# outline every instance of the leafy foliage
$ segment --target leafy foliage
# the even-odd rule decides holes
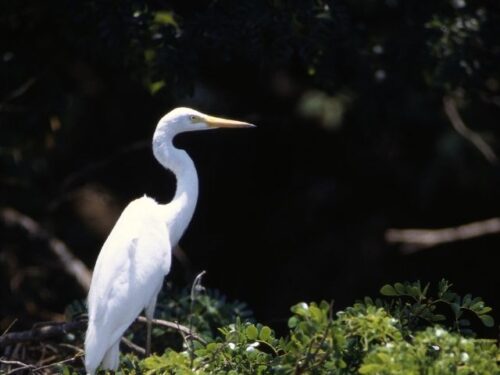
[[[184,375],[233,374],[367,374],[371,375],[414,374],[500,374],[496,359],[499,352],[495,340],[473,338],[470,330],[465,332],[459,320],[465,311],[470,312],[488,327],[494,323],[483,316],[491,310],[478,298],[473,298],[468,295],[462,298],[450,290],[451,284],[443,279],[437,286],[436,297],[431,296],[429,284],[422,288],[420,282],[386,285],[380,289],[385,297],[374,300],[369,298],[333,315],[332,305],[325,302],[317,303],[298,303],[291,308],[292,316],[288,319],[289,336],[278,338],[270,327],[235,317],[232,323],[220,326],[216,335],[206,326],[213,316],[220,316],[219,323],[234,315],[234,303],[231,315],[221,301],[203,294],[195,297],[202,300],[196,308],[196,314],[200,315],[192,327],[202,333],[205,341],[188,342],[178,351],[168,347],[163,354],[149,357],[142,360],[131,354],[122,356],[120,374],[169,374]],[[190,303],[185,292],[177,294],[180,299],[171,305],[189,316],[192,312],[185,310]],[[442,315],[435,312],[439,303],[449,307]],[[213,310],[221,310],[216,315]]]
[[[485,326],[492,327],[494,323],[492,318],[488,313],[492,310],[491,307],[485,305],[484,301],[479,297],[473,297],[469,294],[461,297],[450,289],[452,285],[447,280],[442,280],[438,283],[436,294],[432,296],[429,290],[429,283],[422,287],[420,282],[408,283],[396,283],[393,285],[386,285],[381,288],[381,294],[391,297],[400,297],[383,304],[401,323],[404,330],[411,331],[427,326],[434,323],[448,324],[452,329],[467,335],[471,335],[474,333],[469,329],[471,323],[467,316],[474,316],[482,321]],[[439,307],[445,307],[450,312],[448,322],[446,316],[441,313]]]
[[[160,294],[159,299],[156,316],[161,319],[178,322],[184,325],[193,327],[200,334],[205,337],[214,337],[218,331],[219,327],[225,326],[233,322],[236,317],[250,321],[254,320],[252,314],[245,302],[235,301],[228,301],[226,296],[217,290],[205,289],[197,292],[195,298],[192,298],[192,291],[188,288],[177,289],[169,287]]]
[[[392,342],[385,345],[376,347],[373,351],[367,354],[359,370],[361,374],[385,375],[402,373],[411,375],[424,374],[497,374],[500,370],[495,360],[498,350],[493,340],[477,340],[469,338],[465,338],[458,334],[447,331],[439,327],[429,327],[425,331],[417,333],[411,342],[403,341]]]

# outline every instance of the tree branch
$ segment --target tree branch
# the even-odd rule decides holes
[[[443,99],[443,104],[444,110],[454,129],[462,136],[469,141],[481,152],[488,162],[492,163],[496,163],[497,157],[495,153],[488,143],[477,133],[468,128],[465,124],[459,113],[455,103],[454,99],[446,95]]]
[[[0,219],[9,226],[16,226],[21,228],[27,232],[29,236],[35,239],[45,241],[52,252],[60,261],[67,273],[73,276],[85,292],[89,291],[92,273],[82,261],[75,256],[64,242],[48,233],[41,225],[31,218],[11,208],[4,208],[0,210]]]
[[[469,223],[455,227],[444,228],[440,229],[396,229],[392,228],[387,230],[385,234],[386,241],[391,244],[402,244],[402,252],[408,254],[436,246],[453,242],[466,240],[486,235],[495,234],[500,233],[500,218],[491,218],[491,219]]]
[[[187,338],[191,338],[204,344],[207,342],[198,335],[190,328],[175,322],[168,321],[159,319],[152,319],[152,323],[159,326],[176,330],[186,335]],[[147,318],[142,316],[137,317],[137,321],[143,323],[147,323]]]
[[[50,322],[35,324],[32,329],[26,331],[16,332],[11,332],[0,336],[0,348],[19,343],[33,341],[42,341],[52,339],[59,338],[69,333],[80,332],[86,329],[87,325],[87,320],[83,319],[78,321],[66,322]],[[187,327],[174,322],[158,319],[153,319],[152,324],[175,330],[186,334],[195,340],[205,343],[203,339]],[[139,316],[136,321],[146,324],[147,320],[144,316]],[[140,350],[138,346],[134,350]],[[127,342],[126,345],[130,346]]]
[[[146,351],[144,348],[136,344],[124,337],[122,337],[120,341],[132,350],[140,354],[141,355],[145,355]]]
[[[19,361],[9,360],[0,359],[0,364],[7,366],[14,366],[12,365],[19,366],[11,370],[5,374],[9,375],[19,371],[24,370],[30,369],[32,370],[36,368],[36,366],[27,364],[24,363]]]
[[[85,329],[87,325],[86,321],[77,321],[60,323],[52,322],[43,323],[35,325],[32,329],[26,331],[12,332],[0,336],[0,348],[19,343],[33,341],[42,341],[61,337],[69,333],[74,332],[81,331]]]
[[[0,104],[0,112],[5,111],[12,110],[12,107],[9,106],[9,102],[23,95],[36,83],[37,79],[37,78],[32,77],[27,80],[27,81],[7,95]]]

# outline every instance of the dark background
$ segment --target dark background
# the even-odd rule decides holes
[[[388,228],[433,228],[450,227],[499,215],[499,164],[489,160],[466,138],[455,130],[443,109],[443,98],[452,98],[465,124],[498,151],[500,100],[500,9],[496,1],[305,1],[113,1],[20,0],[0,3],[0,203],[31,217],[64,242],[92,269],[99,249],[121,211],[130,200],[146,194],[166,203],[173,195],[176,180],[154,160],[149,143],[158,119],[175,106],[190,106],[207,113],[251,121],[259,126],[254,130],[208,132],[180,135],[175,143],[190,152],[200,175],[200,196],[195,216],[181,243],[192,265],[189,269],[176,262],[170,280],[178,286],[187,284],[188,273],[206,269],[205,286],[217,288],[232,298],[247,301],[261,321],[277,326],[286,320],[291,305],[302,300],[334,299],[338,309],[365,295],[376,295],[383,282],[450,279],[458,292],[482,296],[498,312],[500,237],[495,235],[438,246],[410,254],[384,240]],[[40,320],[59,319],[68,303],[86,296],[41,241],[34,241],[21,230],[0,224],[0,331],[18,317],[18,328]]]

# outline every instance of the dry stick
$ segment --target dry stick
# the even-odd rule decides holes
[[[164,320],[158,319],[152,319],[153,324],[167,328],[170,328],[178,331],[182,334],[184,334],[188,337],[200,342],[201,343],[206,344],[206,341],[195,333],[193,330],[188,327],[172,322]],[[147,318],[142,316],[137,317],[137,321],[143,323],[147,323]]]
[[[59,323],[50,322],[45,325],[38,324],[30,330],[18,332],[11,332],[4,335],[0,336],[0,348],[17,343],[33,341],[42,341],[63,336],[70,332],[85,330],[86,325],[86,321],[73,321],[75,322]]]
[[[11,360],[6,360],[0,359],[0,364],[10,366],[14,366],[12,365],[20,366],[13,369],[6,373],[8,375],[16,372],[19,371],[27,369],[32,369],[32,370],[36,368],[36,366],[23,363],[23,362]]]
[[[124,337],[122,337],[121,340],[121,342],[134,351],[140,354],[141,355],[145,355],[146,351],[145,349],[140,346],[136,344]]]
[[[18,332],[11,332],[4,335],[0,336],[0,348],[13,344],[32,341],[41,341],[60,337],[72,332],[84,331],[87,325],[87,320],[79,320],[81,321],[65,322],[55,322],[39,323],[30,330]],[[205,342],[203,339],[193,332],[187,327],[179,324],[159,319],[153,319],[152,323],[156,325],[172,329],[190,335],[194,339],[203,343]],[[147,319],[141,316],[137,318],[137,322],[145,323]]]
[[[443,99],[443,104],[444,110],[454,129],[461,135],[466,139],[472,143],[483,155],[487,160],[489,162],[493,164],[497,161],[497,157],[493,150],[479,134],[473,131],[466,126],[459,113],[455,103],[454,99],[446,95]]]
[[[9,332],[10,330],[18,320],[19,319],[15,318],[4,331],[2,334],[3,335]]]
[[[408,254],[436,246],[452,242],[461,241],[487,235],[500,233],[500,218],[493,218],[482,221],[473,222],[455,227],[436,229],[388,229],[385,233],[385,238],[388,243],[393,244],[403,244],[402,252]]]
[[[2,102],[0,102],[0,112],[9,110],[9,102],[23,95],[36,83],[37,79],[37,78],[33,77],[31,78],[30,78],[24,83],[16,89],[11,92],[5,97],[4,98]]]
[[[51,235],[34,220],[31,218],[11,208],[0,209],[0,219],[9,226],[15,226],[20,227],[28,233],[32,238],[45,241],[52,252],[60,261],[66,271],[73,276],[85,292],[89,291],[92,273],[82,261],[74,256],[70,249],[59,239]]]
[[[83,353],[79,353],[77,354],[71,358],[63,360],[50,364],[44,365],[40,367],[36,367],[33,371],[37,371],[54,366],[74,361],[83,356]]]

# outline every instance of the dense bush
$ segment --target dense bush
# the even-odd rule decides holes
[[[272,328],[251,321],[248,310],[241,303],[226,303],[221,294],[210,292],[199,293],[177,292],[165,297],[160,312],[166,318],[188,324],[202,337],[199,341],[185,339],[183,345],[176,350],[169,341],[171,337],[159,328],[156,333],[157,345],[160,340],[166,349],[163,354],[158,354],[142,359],[130,353],[122,357],[120,374],[232,374],[478,374],[500,374],[500,368],[497,363],[498,350],[495,340],[477,339],[465,314],[487,326],[493,326],[493,319],[487,314],[491,309],[480,299],[467,295],[462,298],[450,290],[451,284],[443,280],[432,294],[428,284],[422,287],[421,282],[389,285],[380,288],[384,298],[374,300],[368,298],[334,314],[331,303],[299,303],[291,308],[292,316],[288,319],[289,335],[278,338]],[[75,370],[67,367],[62,370],[68,374]],[[213,329],[217,323],[221,324],[214,333]]]

